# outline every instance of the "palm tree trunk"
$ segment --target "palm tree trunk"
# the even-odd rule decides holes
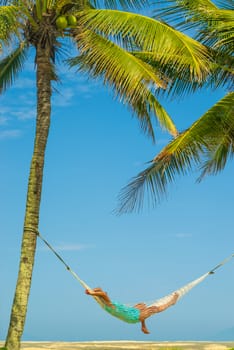
[[[12,309],[8,333],[5,346],[9,350],[19,350],[21,338],[23,333],[25,323],[33,269],[36,249],[37,233],[39,222],[39,218],[41,195],[43,175],[44,159],[50,124],[51,104],[51,91],[52,69],[50,58],[50,50],[39,46],[37,49],[36,64],[37,62],[37,111],[36,130],[34,148],[31,164],[29,177],[24,226],[22,241],[21,253],[18,277]]]

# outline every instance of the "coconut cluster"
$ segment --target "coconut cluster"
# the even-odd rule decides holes
[[[77,22],[77,20],[75,16],[74,15],[70,15],[66,16],[62,15],[63,16],[59,16],[56,21],[56,25],[58,29],[63,30],[67,28],[76,26]]]

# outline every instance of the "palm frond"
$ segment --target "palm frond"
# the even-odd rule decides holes
[[[203,170],[199,181],[207,174],[214,174],[221,170],[225,166],[227,158],[234,155],[234,123],[233,119],[234,111],[234,93],[229,93],[209,110],[197,121],[188,129],[167,145],[153,160],[151,165],[139,174],[121,191],[119,199],[120,200],[119,211],[121,213],[141,209],[143,205],[145,195],[148,194],[149,204],[156,205],[167,193],[168,185],[175,181],[176,175],[185,175],[196,166]]]
[[[178,28],[183,29],[187,29],[196,28],[197,33],[196,38],[204,44],[218,49],[230,54],[233,54],[233,47],[234,37],[233,33],[234,19],[234,5],[227,1],[220,3],[225,8],[219,8],[212,2],[208,0],[196,0],[192,1],[182,0],[169,0],[164,3],[162,9],[156,12],[159,16],[173,24]],[[178,16],[183,19],[178,24]]]
[[[147,98],[143,96],[139,97],[137,100],[132,102],[131,104],[129,103],[130,108],[134,111],[140,123],[142,130],[154,139],[154,133],[152,123],[152,118],[156,118],[159,124],[162,129],[167,131],[175,138],[178,134],[178,133],[175,125],[171,118],[167,112],[152,93],[149,90],[148,93]],[[142,84],[142,90],[144,87]]]
[[[28,48],[25,43],[20,43],[20,45],[7,56],[0,60],[0,93],[4,92],[9,86],[11,86],[17,76],[22,69],[25,61],[26,61],[27,57]]]
[[[220,8],[226,9],[228,10],[232,10],[234,9],[234,5],[233,0],[218,0],[218,4]]]
[[[35,6],[37,18],[40,20],[42,19],[42,1],[40,0],[35,0]]]
[[[233,157],[234,150],[233,149],[233,138],[231,143],[228,135],[224,135],[223,138],[222,143],[221,141],[219,145],[217,145],[216,149],[211,152],[207,153],[207,158],[208,158],[204,163],[202,167],[203,171],[198,179],[198,183],[199,182],[207,175],[215,175],[222,170],[223,170],[229,157]]]
[[[212,50],[211,54],[213,58],[210,65],[211,71],[209,75],[207,76],[206,81],[201,83],[190,79],[190,67],[189,62],[183,61],[184,66],[179,73],[176,65],[174,63],[174,56],[168,54],[168,64],[162,64],[159,59],[157,53],[145,52],[133,52],[134,55],[158,70],[161,71],[163,76],[167,77],[168,81],[167,89],[158,91],[161,94],[165,94],[171,97],[182,97],[189,93],[193,93],[202,87],[210,88],[225,87],[231,90],[234,82],[234,74],[233,67],[234,59],[230,55]]]
[[[78,66],[81,71],[87,72],[94,78],[102,78],[105,84],[113,87],[115,94],[137,114],[140,120],[143,130],[148,133],[154,138],[153,130],[149,116],[156,112],[161,125],[174,135],[176,134],[176,129],[172,121],[167,113],[155,98],[153,93],[160,87],[165,88],[165,83],[161,77],[161,73],[157,74],[157,71],[152,69],[148,64],[142,61],[114,43],[103,37],[91,31],[86,31],[85,35],[81,34],[76,36],[77,45],[81,55],[68,61],[70,66]]]
[[[12,34],[16,32],[18,26],[17,23],[17,7],[13,6],[0,6],[0,44],[6,43],[9,39]]]
[[[217,51],[212,51],[214,59],[213,62],[212,74],[210,76],[207,82],[209,87],[209,85],[216,88],[219,87],[225,87],[227,91],[231,91],[233,90],[234,82],[234,57],[225,52]]]
[[[198,41],[209,47],[211,59],[211,73],[206,81],[206,86],[211,85],[215,87],[228,85],[227,86],[229,90],[233,83],[233,60],[234,34],[233,30],[234,26],[234,5],[228,0],[223,1],[218,3],[222,8],[219,7],[209,0],[196,0],[192,1],[182,0],[169,0],[167,1],[163,1],[162,8],[156,12],[159,15],[165,20],[167,20],[178,28],[186,30],[193,28],[193,33],[197,33],[195,36]],[[176,81],[176,85],[181,85],[180,81]],[[178,18],[183,18],[179,23]]]
[[[126,10],[131,9],[141,9],[146,7],[149,6],[149,1],[147,0],[90,0],[90,2],[94,7],[98,8],[102,7],[116,9],[121,8]]]
[[[161,201],[165,197],[166,197],[169,184],[174,182],[177,175],[183,175],[187,174],[194,164],[199,164],[200,156],[201,155],[203,146],[198,139],[194,142],[188,143],[186,149],[183,147],[188,137],[186,132],[181,134],[167,146],[155,157],[150,166],[141,172],[120,192],[118,210],[119,213],[125,213],[135,211],[140,211],[145,203],[145,197],[147,197],[148,205],[153,207]]]
[[[172,97],[178,97],[176,96],[182,97],[189,93],[194,92],[198,89],[200,89],[203,85],[208,83],[210,74],[206,79],[206,82],[202,83],[202,84],[196,81],[190,79],[190,62],[186,62],[185,58],[183,59],[183,63],[181,63],[181,68],[178,72],[178,67],[176,63],[175,63],[179,57],[176,57],[170,53],[168,53],[167,63],[162,63],[160,60],[161,55],[156,54],[158,53],[146,52],[133,52],[134,55],[159,71],[161,71],[162,75],[166,77],[168,81],[167,89],[161,90],[157,92],[160,94],[165,94]]]
[[[9,4],[9,0],[0,0],[0,6],[6,6],[11,4],[12,3]]]
[[[229,11],[232,12],[232,18],[230,19],[225,18],[225,20],[221,17],[213,26],[211,33],[212,39],[215,37],[216,40],[213,40],[214,44],[213,45],[214,48],[224,52],[228,54],[233,55],[234,41],[234,11]]]
[[[133,39],[140,51],[154,52],[160,55],[160,60],[162,64],[167,64],[174,56],[174,63],[177,67],[179,73],[184,67],[184,61],[186,61],[190,68],[190,80],[204,81],[210,69],[210,59],[208,50],[200,43],[164,23],[151,18],[136,14],[115,10],[91,10],[82,12],[79,22],[88,29],[98,32],[107,37],[120,37],[126,40],[129,38]]]
[[[157,119],[162,129],[166,130],[167,131],[174,137],[178,136],[178,132],[174,123],[169,115],[153,94],[150,94],[148,99],[145,103],[149,105],[149,114],[152,114],[157,117]]]
[[[219,50],[219,51],[224,52],[231,55],[233,54],[234,40],[234,10],[217,10],[208,16],[204,17],[201,33],[197,36],[199,41],[200,39],[204,44]]]
[[[212,13],[218,9],[216,5],[212,1],[208,0],[195,0],[191,1],[185,0],[165,0],[160,2],[162,5],[159,9],[155,10],[155,15],[157,18],[161,18],[166,21],[178,28],[190,29],[193,26],[192,23],[196,26],[203,17],[202,15]]]
[[[207,117],[212,119],[210,123],[212,126],[206,136],[209,143],[207,149],[206,148],[205,160],[201,167],[202,171],[201,175],[197,181],[201,181],[206,175],[214,175],[223,170],[229,158],[233,157],[234,153],[234,93],[229,93],[228,95],[211,109],[207,113]]]

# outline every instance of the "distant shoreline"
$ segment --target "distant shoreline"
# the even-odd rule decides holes
[[[74,342],[52,341],[23,341],[21,347],[22,350],[76,350],[82,349],[85,350],[128,350],[155,350],[161,348],[171,350],[169,349],[178,350],[181,348],[188,350],[228,350],[234,348],[234,341],[127,341],[123,340],[121,341],[84,341],[80,342],[76,341]],[[4,345],[1,340],[0,347]]]

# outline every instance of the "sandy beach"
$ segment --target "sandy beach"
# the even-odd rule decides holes
[[[87,350],[127,350],[153,350],[162,348],[163,350],[170,349],[177,350],[181,349],[186,350],[228,350],[234,347],[234,342],[211,342],[207,341],[203,342],[197,342],[189,341],[185,342],[181,341],[175,342],[156,342],[122,341],[102,342],[98,341],[88,342],[32,342],[22,342],[21,350],[76,350],[80,349]],[[1,341],[0,345],[3,346],[3,344]]]

